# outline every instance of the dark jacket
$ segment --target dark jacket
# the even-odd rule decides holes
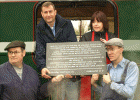
[[[27,65],[23,63],[23,68],[22,81],[20,78],[17,74],[13,67],[12,66],[9,62],[7,62],[1,65],[0,66],[0,100],[38,100],[38,99],[40,95],[39,90],[40,84],[37,72],[34,69]]]
[[[60,15],[57,14],[56,16],[55,29],[55,34],[56,32],[55,38],[50,28],[46,23],[43,18],[42,18],[40,22],[37,26],[36,32],[35,36],[36,34],[36,60],[37,68],[41,70],[43,68],[46,66],[46,43],[64,42],[76,42],[77,40],[72,24],[70,20],[63,19]]]
[[[94,36],[95,34],[94,39],[94,41],[100,41],[100,38],[105,39],[106,39],[105,34],[107,32],[95,32]],[[91,41],[92,37],[92,32],[87,32],[89,33],[86,33],[81,37],[80,42],[83,41]],[[108,39],[114,38],[115,37],[114,34],[108,32]]]

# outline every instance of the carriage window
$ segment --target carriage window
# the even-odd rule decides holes
[[[80,37],[85,33],[91,30],[89,25],[90,23],[90,19],[92,15],[95,11],[99,11],[99,10],[103,12],[107,15],[107,18],[109,22],[109,32],[112,32],[117,38],[118,36],[118,21],[117,10],[116,6],[113,1],[109,0],[104,0],[100,1],[95,0],[91,1],[52,1],[54,4],[56,8],[58,14],[62,16],[62,17],[66,19],[70,19],[72,22],[78,41]],[[40,2],[36,5],[35,10],[35,17],[34,21],[35,25],[33,26],[36,26],[39,22],[41,18],[41,6],[43,2]]]

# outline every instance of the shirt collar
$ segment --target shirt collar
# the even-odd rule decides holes
[[[55,27],[55,23],[54,21],[53,30]],[[52,29],[49,24],[47,25]]]
[[[16,66],[12,65],[14,67],[12,68],[23,69],[23,66],[20,68]]]
[[[122,60],[118,65],[121,67],[124,67],[125,61],[124,56]]]
[[[125,61],[126,61],[124,57],[123,58],[119,64],[116,66],[124,67],[125,63]],[[110,66],[113,67],[113,62],[112,63],[111,61]]]

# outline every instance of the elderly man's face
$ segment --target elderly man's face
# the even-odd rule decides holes
[[[22,50],[21,47],[18,47],[14,48],[10,48],[8,51],[8,55],[9,61],[11,64],[17,66],[15,65],[19,65],[22,64],[23,60],[23,58],[25,55],[25,50]]]
[[[123,50],[123,48],[116,46],[106,46],[106,51],[107,49],[108,56],[111,62],[112,61],[116,61],[120,59],[121,59]]]

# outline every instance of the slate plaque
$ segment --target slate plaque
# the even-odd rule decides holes
[[[66,75],[64,74],[77,75],[91,75],[96,73],[101,74],[105,74],[107,73],[106,64],[106,59],[105,44],[99,41],[90,42],[92,41],[88,42],[73,42],[55,43],[47,43],[46,56],[46,67],[50,70],[51,74],[49,75],[54,76],[61,74]]]

